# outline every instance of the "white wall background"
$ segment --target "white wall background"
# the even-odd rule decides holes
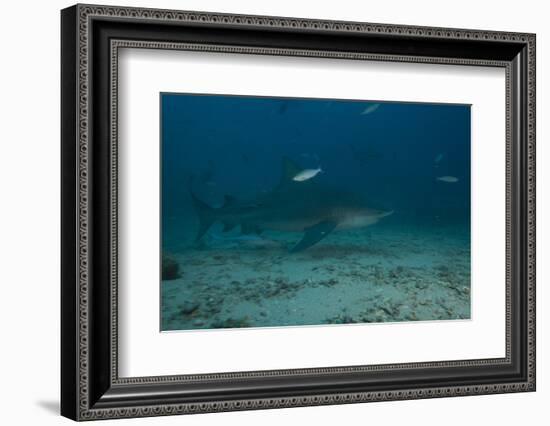
[[[58,416],[59,392],[59,136],[59,10],[73,3],[65,1],[51,0],[47,2],[31,1],[11,2],[2,5],[0,87],[0,292],[0,396],[2,425],[32,425],[69,424],[68,420]],[[546,285],[550,276],[550,239],[548,218],[550,213],[550,168],[545,166],[550,159],[550,151],[546,143],[549,127],[545,119],[550,113],[548,82],[550,71],[550,35],[544,1],[537,0],[511,1],[507,0],[444,2],[433,0],[358,1],[238,0],[128,0],[112,1],[104,0],[102,4],[112,4],[180,9],[437,26],[533,32],[537,33],[538,159],[538,241],[538,391],[534,393],[307,408],[126,420],[118,420],[119,424],[165,424],[211,425],[348,424],[466,425],[490,423],[502,425],[547,424],[550,395],[550,337],[549,292]]]

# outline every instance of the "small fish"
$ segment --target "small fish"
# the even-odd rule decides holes
[[[439,154],[435,157],[434,162],[435,163],[437,164],[438,163],[443,159],[444,155],[445,154],[441,153]]]
[[[366,115],[370,114],[375,111],[380,107],[380,105],[379,103],[375,103],[370,105],[363,110],[360,115]]]
[[[314,177],[318,174],[322,172],[322,170],[320,167],[316,169],[307,169],[303,170],[294,176],[293,179],[295,181],[300,182],[308,180]]]
[[[443,176],[441,177],[437,177],[436,180],[448,183],[455,183],[459,181],[460,180],[456,177],[452,176]]]

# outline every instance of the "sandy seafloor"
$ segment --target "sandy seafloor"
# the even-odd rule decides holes
[[[161,282],[161,331],[172,330],[363,323],[469,319],[471,302],[470,293],[470,247],[469,228],[448,226],[437,228],[425,226],[396,227],[379,225],[355,231],[334,232],[318,244],[302,252],[290,254],[287,249],[300,238],[300,234],[267,232],[262,235],[266,240],[266,247],[258,248],[248,242],[208,238],[203,245],[169,252],[179,265],[180,278]]]

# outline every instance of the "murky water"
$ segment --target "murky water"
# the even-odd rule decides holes
[[[470,314],[470,106],[315,99],[293,99],[203,95],[162,94],[162,231],[163,277],[161,284],[161,330],[173,330],[468,319]]]

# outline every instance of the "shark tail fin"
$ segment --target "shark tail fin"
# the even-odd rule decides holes
[[[211,226],[215,222],[217,218],[215,211],[215,209],[211,207],[198,198],[191,190],[190,192],[191,197],[199,218],[199,230],[195,239],[195,242],[197,242],[201,239]]]

